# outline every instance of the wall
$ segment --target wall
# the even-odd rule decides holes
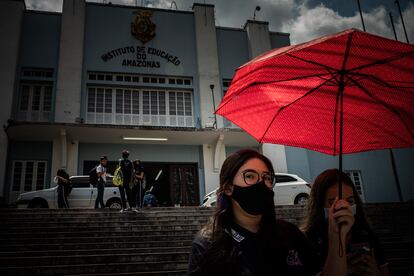
[[[287,33],[274,32],[270,32],[270,39],[271,47],[272,49],[277,48],[278,48],[290,45],[290,35]]]
[[[218,99],[220,99],[222,94],[222,85],[219,74],[218,52],[216,30],[214,12],[214,6],[195,3],[193,7],[194,15],[195,35],[197,59],[197,71],[199,80],[200,102],[200,111],[201,127],[212,127],[217,117],[217,128],[221,128],[223,124],[222,118],[219,116],[215,117],[214,113],[220,102]],[[214,90],[210,89],[210,85],[214,85]],[[214,103],[213,100],[213,95],[214,93]]]
[[[81,111],[82,117],[86,119],[87,88],[87,71],[94,71],[145,74],[167,76],[165,75],[193,77],[193,95],[194,111],[193,118],[196,126],[200,113],[200,104],[198,88],[197,66],[195,41],[194,16],[192,12],[152,9],[138,9],[133,7],[87,3],[86,10],[85,35],[85,55],[83,72],[84,76]],[[137,12],[142,10],[152,12],[150,19],[155,25],[155,38],[145,43],[141,42],[131,34],[131,25],[135,19]],[[138,48],[142,49],[147,59],[139,59],[141,61],[158,63],[158,67],[149,67],[127,66],[123,62],[134,61],[138,59]],[[171,56],[171,62],[159,56],[150,54],[149,49],[155,49]],[[125,49],[126,46],[130,50],[120,55],[111,52],[118,49]],[[165,87],[165,85],[152,84],[151,87]],[[166,85],[173,88],[177,85]]]
[[[55,105],[55,122],[74,123],[77,117],[80,117],[82,72],[83,60],[84,32],[85,10],[85,0],[63,0],[63,11],[61,25],[61,30],[59,54],[59,59]]]
[[[13,95],[16,88],[16,77],[20,39],[23,16],[25,8],[24,1],[0,1],[0,35],[2,38],[0,45],[0,86],[2,98],[0,106],[0,126],[8,126],[8,121],[11,117],[13,99]],[[6,165],[8,152],[8,138],[5,131],[0,131],[0,205],[6,188]]]
[[[199,155],[198,146],[161,145],[129,144],[106,144],[100,143],[92,144],[79,142],[79,149],[78,172],[83,172],[83,160],[99,160],[99,157],[104,154],[108,156],[108,160],[113,161],[120,159],[122,150],[127,149],[130,153],[129,160],[139,159],[145,162],[187,162],[198,163],[199,159]]]
[[[364,193],[366,202],[394,202],[398,201],[398,195],[392,170],[389,152],[388,150],[382,150],[378,151],[372,151],[348,155],[344,155],[343,162],[343,170],[360,170],[361,172]],[[313,181],[319,173],[329,168],[338,168],[338,157],[327,155],[312,151],[308,151],[310,169],[312,180]],[[401,186],[405,188],[401,189],[412,196],[412,189],[410,193],[410,182],[413,178],[413,173],[410,173],[401,179]],[[403,159],[397,159],[396,162],[399,167],[399,171],[409,171],[411,166],[410,163],[402,164]],[[410,154],[412,157],[412,149],[411,153],[403,157],[408,158]]]
[[[25,12],[23,27],[20,52],[20,67],[28,67],[51,68],[57,69],[59,45],[61,22],[61,14],[40,12],[30,11]]]
[[[249,60],[248,44],[246,31],[239,29],[235,29],[218,27],[216,28],[217,36],[218,52],[220,71],[220,76],[221,80],[226,79],[232,79],[234,75],[237,68],[245,63]]]

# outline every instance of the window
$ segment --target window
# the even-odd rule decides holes
[[[362,181],[361,172],[356,170],[351,170],[353,171],[344,171],[351,179],[353,182],[356,188],[356,189],[362,200],[362,201],[366,201],[365,200]]]
[[[24,192],[36,190],[40,190],[45,188],[46,180],[47,161],[17,161],[13,161],[12,186],[12,192]]]
[[[18,110],[18,119],[26,121],[48,121],[51,113],[52,105],[52,83],[30,83],[22,82],[20,89],[20,96]]]
[[[108,88],[96,88],[92,87],[88,89],[88,112],[101,113],[112,113],[112,89]]]
[[[166,113],[165,98],[165,92],[163,91],[143,91],[143,114],[147,115],[151,114],[152,115],[165,115]]]
[[[160,77],[156,75],[147,75],[127,74],[117,73],[117,74],[105,72],[88,72],[88,80],[96,82],[96,81],[104,83],[112,83],[113,81],[127,83],[138,83],[141,81],[146,84],[165,84],[167,83],[173,85],[188,86],[192,85],[192,77]],[[33,73],[24,71],[25,74],[29,76],[36,75]],[[35,73],[39,76],[48,75],[42,73]]]
[[[53,69],[39,68],[23,68],[22,73],[22,78],[28,78],[45,79],[49,79],[49,80],[53,78]]]
[[[87,99],[87,122],[92,123],[138,125],[171,126],[193,127],[193,100],[191,91],[167,91],[160,89],[149,89],[141,90],[129,88],[117,88],[89,87]]]
[[[114,124],[137,125],[172,126],[194,127],[193,110],[193,102],[192,91],[168,91],[171,86],[192,86],[192,77],[169,77],[153,75],[145,75],[121,73],[99,72],[88,72],[88,78],[89,82],[87,87],[86,104],[86,122],[96,124]],[[21,106],[25,107],[32,103],[32,96],[26,96],[27,92],[23,91]],[[35,108],[38,108],[38,94],[36,91],[34,100]],[[49,108],[51,102],[45,101],[44,107]],[[142,87],[137,87],[137,85],[142,85]]]
[[[276,175],[276,183],[277,183],[294,182],[298,180],[293,177],[285,175]]]

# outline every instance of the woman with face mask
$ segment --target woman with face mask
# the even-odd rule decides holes
[[[216,211],[207,224],[202,228],[193,241],[188,270],[188,275],[315,275],[320,271],[316,256],[312,251],[312,248],[304,235],[294,225],[282,220],[276,220],[275,212],[273,187],[275,183],[273,166],[267,157],[251,149],[245,149],[232,154],[224,161],[220,174],[220,186],[217,192],[217,202]],[[324,275],[345,275],[341,266],[330,266],[323,270]],[[336,264],[342,261],[335,254],[329,258],[331,262]],[[337,250],[338,239],[335,239],[332,248]]]
[[[320,174],[315,180],[312,186],[308,206],[307,215],[301,228],[310,241],[317,252],[321,267],[325,262],[328,251],[328,226],[331,221],[330,216],[334,216],[338,214],[344,217],[351,217],[355,222],[351,229],[347,235],[341,235],[344,245],[337,254],[342,254],[346,259],[348,275],[377,275],[388,276],[389,273],[386,261],[380,243],[368,224],[363,208],[361,200],[352,181],[347,174],[336,169],[329,169]],[[342,182],[342,200],[337,200],[339,182]]]

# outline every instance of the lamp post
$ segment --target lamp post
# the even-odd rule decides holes
[[[214,128],[217,128],[217,117],[214,111],[215,111],[216,106],[215,105],[214,89],[214,84],[210,84],[210,88],[212,93],[213,106],[214,120],[214,125],[213,123]]]
[[[254,13],[253,20],[255,20],[256,12],[256,11],[260,11],[261,10],[260,6],[256,6],[255,9]]]

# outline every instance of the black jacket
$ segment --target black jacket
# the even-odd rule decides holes
[[[210,237],[200,234],[197,235],[193,241],[191,254],[189,262],[188,275],[241,275],[246,276],[261,275],[315,275],[319,272],[319,268],[317,260],[312,248],[306,238],[294,224],[278,219],[277,223],[275,236],[276,244],[271,245],[261,232],[256,233],[252,233],[241,227],[236,224],[226,231],[228,240],[231,242],[232,257],[228,260],[220,263],[220,261],[211,262],[205,258],[212,243]]]

